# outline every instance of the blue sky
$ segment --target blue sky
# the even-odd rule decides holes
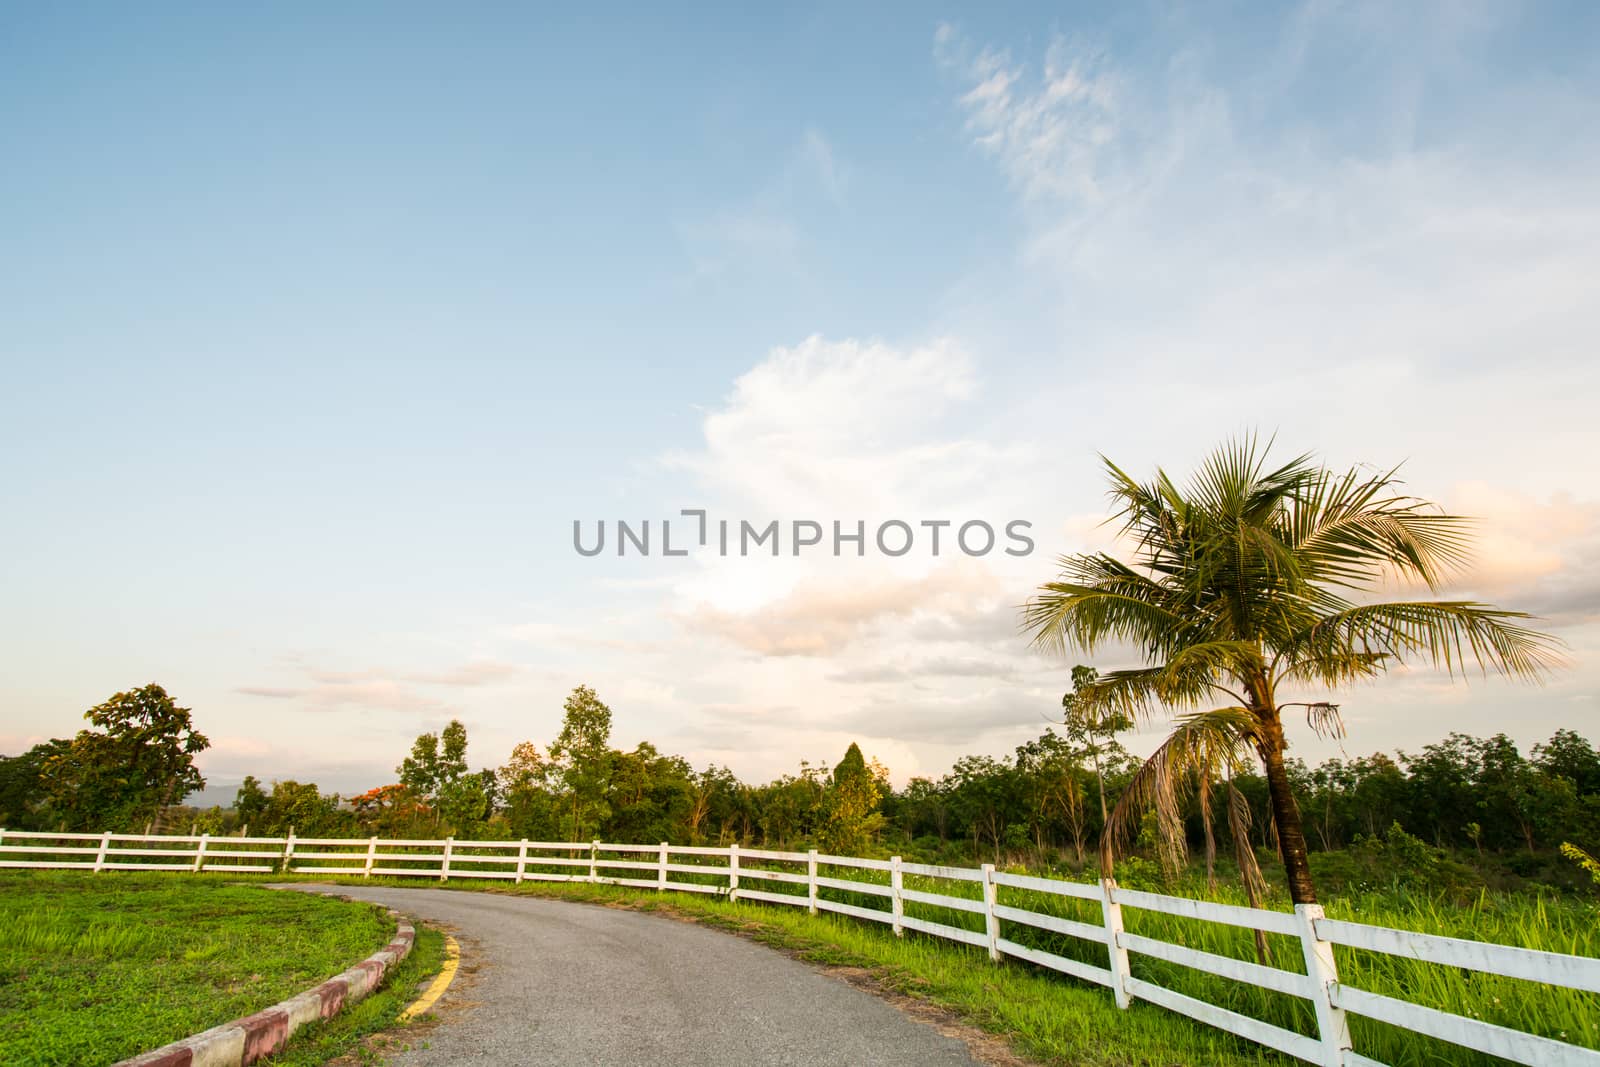
[[[970,751],[1004,752],[1042,727],[1071,667],[1026,652],[1010,612],[1061,552],[1099,544],[1099,450],[1136,469],[1185,467],[1220,438],[1255,427],[1337,464],[1405,462],[1416,492],[1483,517],[1483,563],[1459,591],[1543,612],[1574,648],[1574,669],[1542,691],[1491,682],[1459,689],[1420,671],[1347,696],[1355,752],[1422,744],[1457,726],[1533,739],[1595,722],[1600,539],[1592,295],[1600,270],[1600,15],[1592,5],[1009,5],[981,15],[916,6],[544,15],[519,6],[14,7],[0,14],[0,352],[10,404],[2,424],[0,752],[77,729],[82,710],[118,689],[158,679],[198,712],[212,778],[300,776],[347,789],[384,782],[412,735],[463,717],[481,764],[554,736],[563,692],[587,681],[614,705],[621,742],[645,738],[760,778],[861,741],[903,779]],[[1041,548],[1030,560],[586,560],[570,550],[572,520],[661,517],[695,505],[750,519],[970,516],[1032,520]]]

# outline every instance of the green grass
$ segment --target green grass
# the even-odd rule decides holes
[[[418,925],[416,941],[411,953],[386,978],[384,987],[328,1021],[297,1031],[286,1050],[267,1061],[277,1067],[317,1067],[336,1057],[351,1055],[360,1063],[381,1063],[386,1050],[426,1042],[407,1028],[395,1029],[376,1042],[373,1037],[395,1028],[398,1015],[414,1000],[422,986],[438,972],[444,955],[445,938],[441,931]]]
[[[0,1064],[83,1065],[114,1062],[264,1008],[318,984],[382,947],[392,935],[393,921],[373,906],[296,893],[272,892],[209,875],[143,874],[88,875],[78,872],[0,872]]]
[[[1600,957],[1600,912],[1589,900],[1552,894],[1479,892],[1463,899],[1393,886],[1332,898],[1324,906],[1329,917],[1374,925],[1575,955]],[[1600,996],[1372,952],[1335,947],[1341,982],[1350,986],[1523,1031],[1592,1048],[1600,1048]],[[1312,1037],[1316,1032],[1310,1002],[1134,953],[1131,958],[1133,976]],[[1351,1015],[1350,1023],[1355,1050],[1389,1064],[1482,1067],[1505,1062],[1409,1031]],[[1129,932],[1223,956],[1255,961],[1255,941],[1249,930],[1124,907],[1124,925]],[[1100,903],[1000,887],[999,903],[1100,926]],[[1102,945],[1007,922],[1003,935],[1014,941],[1102,967],[1107,963]],[[1271,965],[1303,974],[1302,949],[1297,938],[1267,935]],[[974,883],[906,878],[907,887],[978,900],[982,890]],[[907,913],[974,930],[982,930],[981,916],[912,904]],[[1203,882],[1190,881],[1168,892],[1205,899]],[[1243,906],[1243,894],[1224,884],[1212,898]],[[841,875],[859,881],[884,881],[875,871]],[[850,903],[882,907],[882,902],[862,895]],[[1273,900],[1273,910],[1289,910],[1286,902]],[[1146,884],[1138,887],[1162,893],[1160,885]]]

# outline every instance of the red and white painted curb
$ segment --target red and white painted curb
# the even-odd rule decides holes
[[[376,989],[389,969],[409,955],[415,940],[415,929],[407,919],[392,910],[387,913],[398,922],[394,939],[379,952],[313,989],[257,1013],[233,1021],[119,1063],[113,1067],[243,1067],[281,1050],[294,1032],[309,1023],[335,1016],[345,1005],[354,1004]]]

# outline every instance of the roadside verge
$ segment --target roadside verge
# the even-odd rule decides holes
[[[221,1025],[119,1063],[114,1067],[242,1067],[282,1050],[291,1035],[305,1025],[334,1016],[346,1006],[358,1002],[378,987],[389,970],[409,954],[415,942],[415,929],[405,917],[390,909],[388,913],[397,923],[396,935],[385,947],[354,966],[310,990],[254,1014]]]

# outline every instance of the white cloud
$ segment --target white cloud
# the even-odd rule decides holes
[[[1120,131],[1117,80],[1105,56],[1057,39],[1046,53],[1038,79],[1029,79],[1027,65],[1014,62],[1007,51],[985,47],[974,55],[969,44],[946,23],[936,31],[935,53],[941,64],[971,85],[959,98],[973,142],[994,157],[1026,198],[1063,197],[1088,205],[1101,199],[1102,174],[1109,168]]]
[[[836,157],[830,142],[815,127],[808,127],[803,135],[797,156],[813,174],[829,200],[837,204],[844,200],[848,179],[846,169]]]
[[[701,603],[684,614],[683,621],[691,630],[718,635],[748,650],[767,656],[827,656],[839,653],[856,640],[882,626],[902,627],[918,618],[959,619],[990,610],[1002,590],[992,572],[980,566],[948,565],[920,577],[903,578],[866,571],[849,578],[802,579],[790,592],[748,611],[726,611]]]
[[[1515,490],[1473,481],[1454,487],[1446,499],[1451,511],[1478,518],[1474,565],[1453,584],[1467,595],[1492,599],[1511,609],[1530,611],[1561,627],[1600,621],[1600,502],[1574,499],[1570,494],[1555,494],[1543,500]]]
[[[977,391],[975,368],[961,347],[944,338],[911,347],[851,339],[831,341],[815,335],[795,345],[777,348],[737,380],[727,400],[704,417],[702,450],[668,456],[669,466],[689,471],[712,494],[753,509],[752,517],[810,518],[818,520],[896,517],[908,520],[936,518],[963,505],[996,501],[994,474],[1028,460],[1028,449],[982,439],[952,428],[958,416],[969,412]],[[1017,484],[1007,476],[1001,487]]]
[[[476,659],[437,671],[393,671],[377,668],[353,670],[335,670],[300,663],[296,664],[312,685],[253,685],[237,687],[234,691],[242,695],[289,701],[316,708],[338,708],[349,707],[408,712],[443,712],[452,707],[447,701],[423,690],[432,689],[464,690],[506,682],[519,674],[520,668],[514,664],[488,659]]]

